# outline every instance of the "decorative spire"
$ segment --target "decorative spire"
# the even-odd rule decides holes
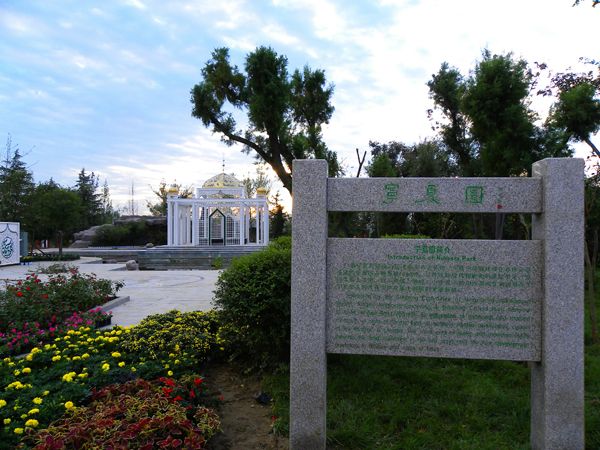
[[[225,164],[224,151],[222,154],[222,172],[224,175],[225,171]]]

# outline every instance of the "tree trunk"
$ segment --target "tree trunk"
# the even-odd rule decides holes
[[[505,219],[505,214],[503,213],[496,213],[495,218],[495,239],[498,240],[502,240],[503,236],[503,230]]]
[[[62,231],[58,231],[57,236],[58,240],[59,256],[59,260],[62,260],[63,252],[63,233]]]
[[[598,150],[598,149],[589,138],[585,138],[584,141],[585,142],[591,147],[594,154],[598,157],[600,157],[600,150]]]
[[[584,240],[585,250],[585,263],[587,275],[588,307],[591,326],[591,337],[593,345],[599,343],[596,307],[595,282],[595,272],[596,268],[589,251],[587,240]],[[594,247],[597,248],[598,238],[598,233],[596,229],[595,232]]]

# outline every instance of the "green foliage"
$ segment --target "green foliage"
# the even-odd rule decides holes
[[[81,203],[82,211],[78,227],[81,231],[91,226],[103,223],[103,208],[101,194],[97,192],[99,185],[99,177],[92,172],[87,174],[83,167],[78,175],[74,191],[78,196]]]
[[[533,162],[548,157],[568,156],[573,152],[568,147],[565,134],[554,126],[539,127],[535,123],[537,116],[529,107],[529,96],[537,81],[526,61],[514,58],[512,54],[500,55],[493,54],[488,50],[484,50],[482,57],[469,77],[463,77],[458,70],[445,63],[427,84],[435,107],[442,115],[442,119],[435,122],[434,129],[438,129],[450,160],[457,164],[458,174],[465,176],[498,176],[521,175],[529,173]],[[429,110],[429,117],[434,118],[434,110]]]
[[[234,259],[230,267],[221,273],[216,284],[215,303],[221,311],[223,324],[223,334],[231,349],[233,355],[251,366],[262,367],[273,365],[289,359],[291,262],[291,237],[282,237],[274,241],[262,251]]]
[[[224,349],[224,342],[221,336],[220,313],[216,311],[203,312],[199,311],[183,313],[174,310],[167,313],[151,315],[145,318],[141,322],[122,338],[121,345],[126,352],[144,353],[153,359],[167,358],[171,354],[180,353],[183,349],[194,354],[198,362],[219,356]]]
[[[565,129],[568,134],[576,141],[583,141],[589,144],[599,157],[600,153],[591,143],[590,136],[596,133],[600,130],[600,101],[596,97],[596,87],[589,83],[585,82],[575,86],[570,89],[559,94],[558,102],[552,107],[549,122],[560,128]]]
[[[33,255],[21,256],[21,262],[24,263],[38,262],[61,261],[71,261],[80,259],[80,255],[72,253],[63,253],[62,256],[55,253],[51,253],[49,254],[37,254]]]
[[[191,92],[192,115],[202,121],[203,125],[222,135],[222,139],[229,145],[241,143],[247,153],[254,152],[258,158],[271,166],[287,190],[292,193],[292,163],[294,159],[313,157],[328,159],[331,176],[342,172],[335,152],[328,150],[322,139],[321,127],[329,121],[334,109],[330,102],[333,92],[333,85],[326,85],[325,72],[304,67],[303,71],[296,70],[290,77],[287,68],[287,57],[278,54],[271,48],[263,46],[248,54],[245,60],[245,75],[229,62],[229,48],[216,48],[202,70],[203,80],[194,86]],[[233,114],[224,110],[225,103],[246,112],[249,125],[246,131],[239,131]]]
[[[86,407],[78,408],[62,419],[51,424],[47,429],[41,430],[26,440],[38,449],[73,448],[170,448],[203,449],[206,443],[220,428],[219,418],[213,410],[200,406],[185,405],[181,402],[170,399],[154,384],[144,380],[138,379],[123,384],[111,385],[94,394],[92,403]]]
[[[30,217],[28,209],[28,205],[30,197],[34,189],[33,176],[23,161],[18,147],[13,145],[9,134],[6,144],[6,152],[0,164],[0,217],[3,221],[18,222],[22,222],[22,228],[26,228],[28,225],[27,221]]]
[[[181,185],[175,183],[169,187],[164,180],[160,181],[157,191],[151,187],[152,191],[158,199],[158,203],[153,203],[147,200],[146,204],[152,216],[167,216],[167,198],[170,189],[174,187],[177,191],[180,198],[190,198],[192,194],[192,190],[191,187],[184,187]],[[165,242],[166,244],[166,237]]]
[[[92,246],[138,246],[150,243],[157,245],[166,244],[167,236],[166,225],[150,225],[145,222],[139,221],[116,225],[106,225],[98,229],[92,241]]]
[[[219,257],[214,258],[211,263],[211,267],[214,269],[219,270],[223,268],[223,259],[221,256],[217,256]]]
[[[37,186],[31,201],[31,207],[34,214],[34,220],[32,220],[32,230],[35,235],[41,237],[56,237],[59,248],[59,253],[62,253],[62,247],[63,237],[72,234],[80,226],[84,209],[80,197],[76,192],[62,187],[50,180]]]

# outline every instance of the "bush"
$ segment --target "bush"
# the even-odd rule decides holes
[[[138,379],[119,385],[111,385],[94,394],[93,401],[89,406],[75,409],[64,418],[41,430],[28,439],[38,450],[64,448],[173,448],[200,449],[205,448],[206,441],[219,430],[220,424],[219,418],[213,410],[190,403],[184,404],[171,398],[155,385],[142,379]]]
[[[63,253],[61,257],[58,253],[51,253],[49,254],[39,254],[24,256],[20,258],[21,263],[41,262],[52,261],[69,261],[81,259],[78,254],[70,253]]]
[[[98,229],[92,241],[92,246],[141,246],[151,242],[156,245],[166,244],[167,238],[167,234],[166,225],[148,225],[146,222],[139,221],[116,225],[105,225]]]
[[[234,259],[228,269],[221,273],[216,284],[215,303],[221,311],[223,324],[223,335],[233,350],[232,356],[238,358],[255,367],[273,366],[289,360],[290,329],[291,257],[291,238],[283,237],[275,240],[264,250]]]
[[[0,291],[0,348],[3,354],[17,354],[34,346],[41,340],[51,337],[53,332],[60,327],[68,317],[86,312],[91,308],[101,305],[114,296],[123,284],[104,279],[98,279],[93,275],[80,274],[76,269],[71,269],[68,275],[58,274],[50,276],[47,282],[42,282],[35,273],[28,276],[25,280],[7,285],[5,290]],[[101,317],[92,317],[93,323]]]
[[[217,354],[223,349],[223,342],[220,336],[220,326],[219,313],[212,311],[205,312],[199,311],[182,313],[174,310],[167,313],[151,315],[145,318],[127,334],[122,338],[121,345],[126,352],[142,352],[152,359],[167,358],[169,354],[178,354],[184,349],[193,353],[199,362]]]

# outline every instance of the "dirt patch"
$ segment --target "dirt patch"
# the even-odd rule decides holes
[[[272,414],[270,404],[262,405],[255,399],[261,391],[260,380],[257,376],[245,376],[230,366],[222,364],[209,365],[206,371],[207,384],[214,389],[219,390],[223,396],[223,402],[218,412],[221,419],[222,433],[210,440],[209,450],[288,450],[289,446],[287,438],[275,436],[272,432]]]

